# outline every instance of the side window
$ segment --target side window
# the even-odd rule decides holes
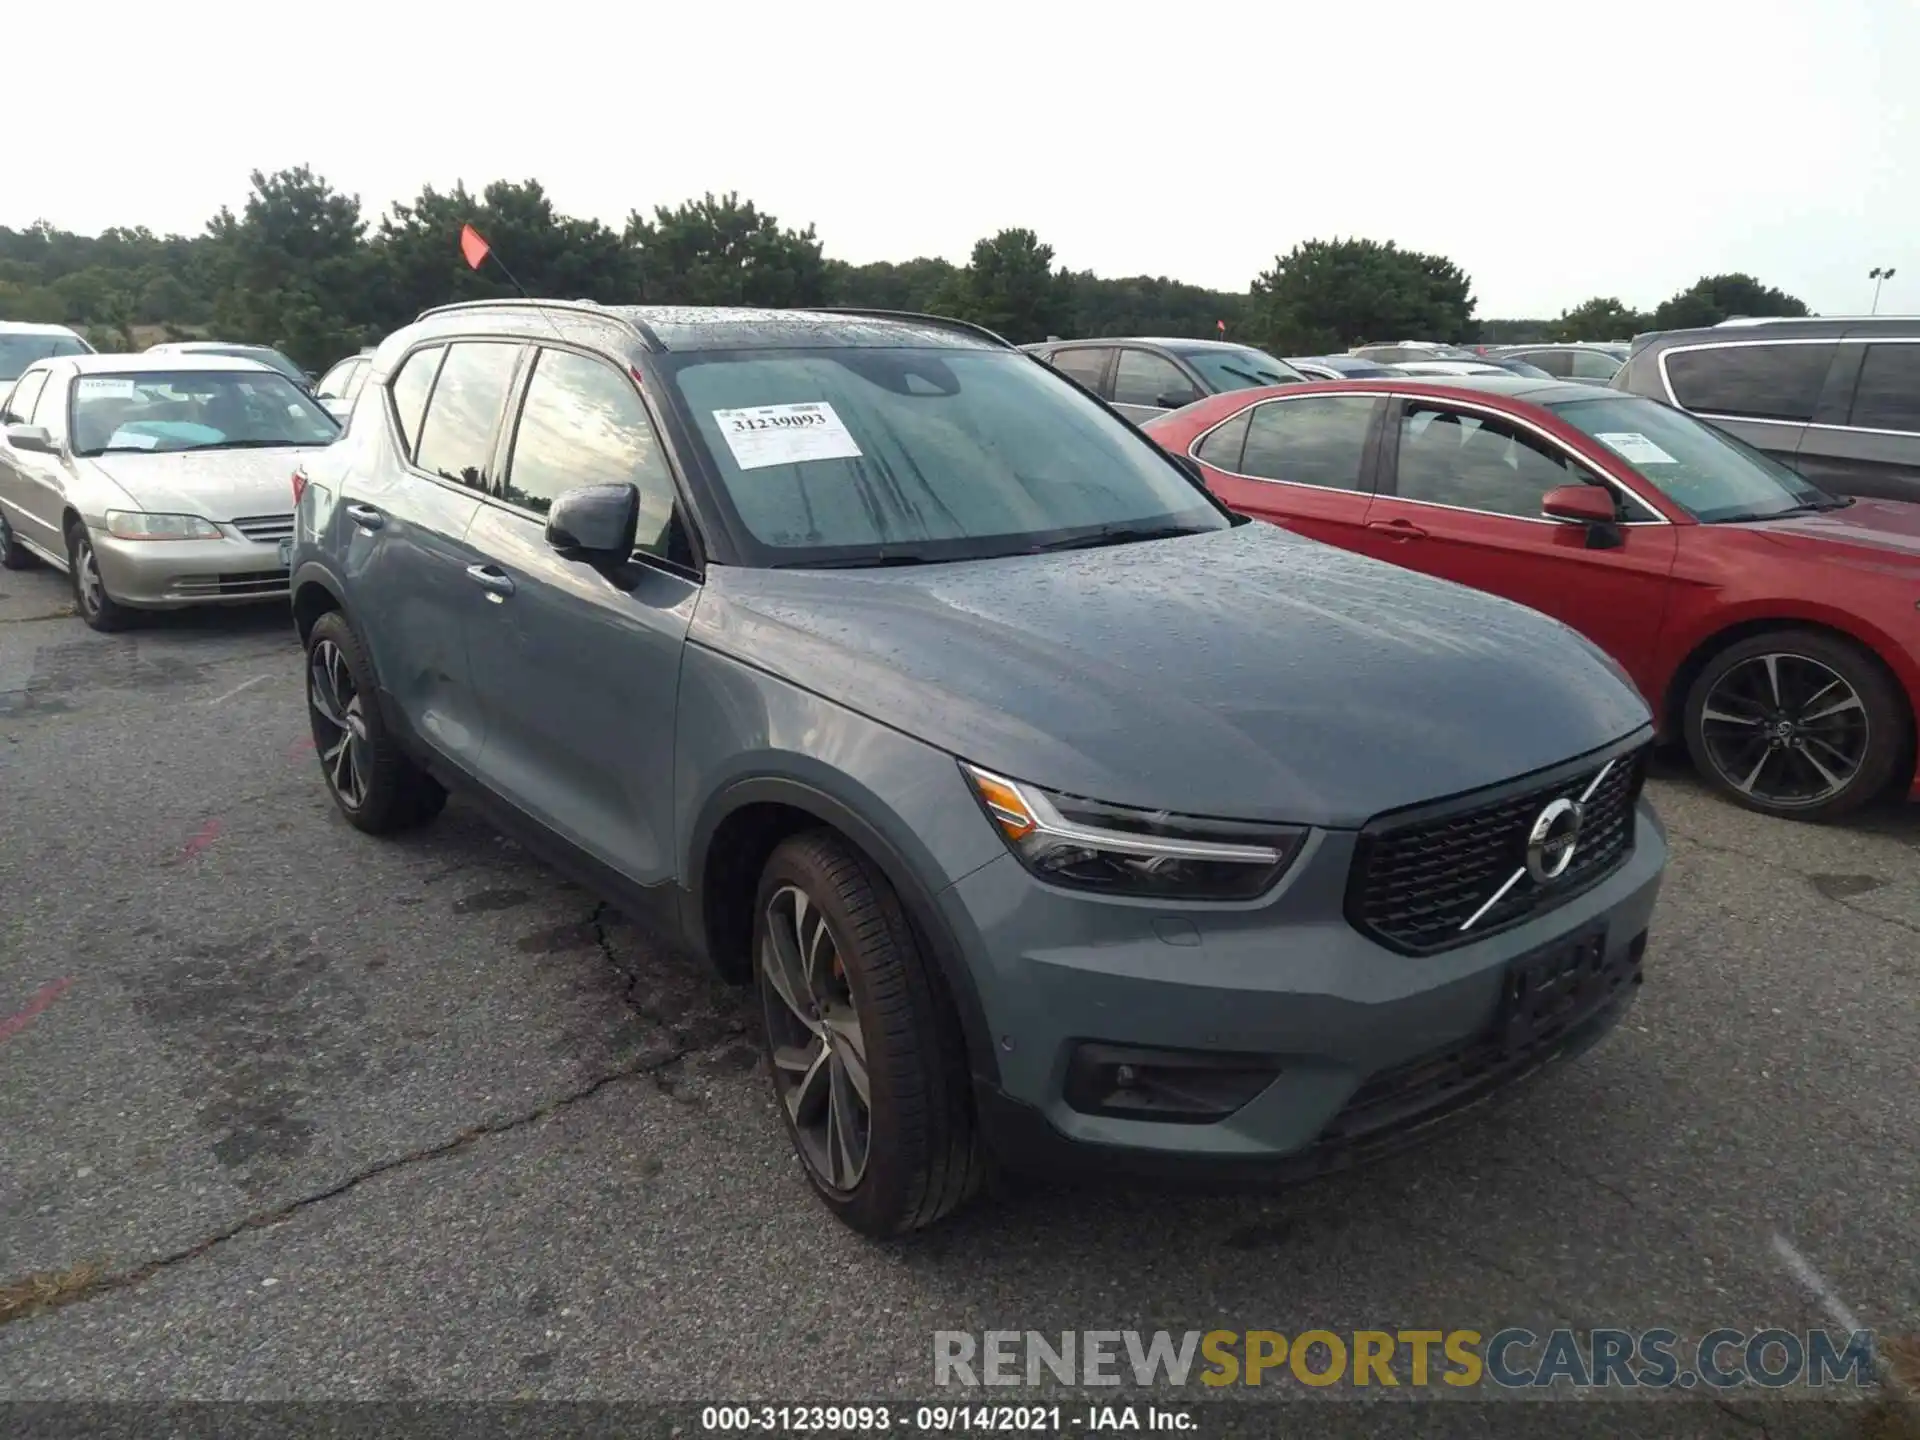
[[[1570,374],[1575,378],[1609,380],[1618,372],[1621,363],[1612,356],[1600,350],[1580,350],[1569,353],[1571,364]]]
[[[48,379],[48,372],[42,370],[27,373],[17,382],[0,413],[0,423],[11,424],[30,424],[35,405]]]
[[[1547,491],[1564,485],[1589,483],[1592,477],[1568,457],[1530,433],[1499,420],[1409,401],[1402,412],[1396,473],[1397,492],[1402,498],[1528,519],[1540,519],[1540,501]]]
[[[562,492],[583,485],[631,483],[640,489],[640,517],[635,548],[664,556],[674,499],[671,477],[649,417],[631,381],[607,362],[566,351],[541,350],[519,416],[502,497],[513,504],[544,515]]]
[[[1108,392],[1102,384],[1111,350],[1104,348],[1073,348],[1054,352],[1050,364],[1062,373],[1067,375],[1086,388],[1104,397]]]
[[[1199,392],[1190,379],[1174,364],[1162,357],[1143,350],[1122,348],[1114,382],[1113,404],[1174,408],[1199,398]]]
[[[342,398],[350,401],[355,399],[363,387],[370,369],[370,361],[363,356],[351,362],[352,367],[345,379]]]
[[[1517,359],[1536,366],[1554,377],[1564,378],[1574,374],[1574,353],[1563,350],[1546,350],[1542,351],[1510,353],[1506,358]]]
[[[354,364],[353,360],[347,360],[338,363],[325,374],[315,388],[316,396],[324,398],[347,398],[348,394],[347,383]]]
[[[1249,427],[1252,410],[1250,406],[1230,420],[1211,431],[1194,452],[1195,458],[1220,470],[1237,473],[1241,470],[1242,454]]]
[[[36,403],[30,422],[46,429],[54,440],[64,442],[67,437],[67,407],[70,385],[68,377],[52,372],[42,372],[47,378]]]
[[[1805,422],[1811,419],[1836,348],[1835,343],[1712,346],[1704,349],[1670,352],[1664,357],[1666,373],[1680,407],[1693,411],[1733,417]]]
[[[420,431],[416,464],[432,473],[482,491],[494,490],[497,478],[491,471],[493,436],[505,406],[521,346],[514,342],[473,341],[451,344],[436,381]]]
[[[1849,423],[1862,428],[1920,432],[1920,342],[1899,344],[1876,344],[1867,346],[1856,388]]]
[[[414,353],[404,361],[389,385],[402,442],[410,459],[417,453],[422,421],[437,372],[446,352],[444,346],[434,346]]]
[[[1267,402],[1254,408],[1239,471],[1246,475],[1331,489],[1360,490],[1367,434],[1377,401],[1372,397],[1331,395]]]

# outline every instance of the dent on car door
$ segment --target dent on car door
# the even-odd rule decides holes
[[[525,387],[496,503],[484,504],[469,534],[488,574],[474,578],[486,596],[474,622],[475,675],[488,726],[479,772],[486,786],[551,831],[641,887],[663,885],[673,875],[672,765],[681,653],[699,587],[690,574],[667,462],[640,395],[626,374],[600,357],[549,346],[540,350]],[[544,518],[559,496],[585,485],[630,485],[640,509],[633,555],[595,556],[560,554],[546,539]]]
[[[1398,564],[1519,602],[1563,621],[1608,651],[1645,685],[1667,608],[1677,528],[1660,520],[1555,442],[1510,419],[1435,402],[1399,400],[1383,441],[1381,484],[1368,512],[1368,551]],[[1548,490],[1579,484],[1603,484],[1614,497],[1620,523],[1605,531],[1544,518],[1539,505]]]
[[[1211,470],[1210,486],[1231,508],[1310,537],[1349,548],[1358,548],[1368,508],[1373,448],[1383,399],[1370,395],[1307,395],[1266,401],[1250,407],[1203,438],[1194,453]]]

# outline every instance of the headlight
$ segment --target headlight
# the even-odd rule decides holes
[[[106,512],[108,531],[115,538],[126,540],[190,540],[223,538],[222,532],[210,522],[198,516],[110,510]]]
[[[1002,777],[963,762],[961,768],[991,821],[1026,868],[1042,880],[1069,888],[1119,895],[1187,901],[1252,899],[1269,889],[1298,854],[1307,832],[1297,828],[1175,816],[1164,811],[1146,811],[1063,795]]]

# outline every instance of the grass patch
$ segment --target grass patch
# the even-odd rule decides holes
[[[105,1277],[104,1266],[88,1261],[64,1271],[38,1273],[0,1285],[0,1325],[81,1299],[92,1293]]]

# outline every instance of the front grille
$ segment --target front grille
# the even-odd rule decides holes
[[[247,540],[263,543],[271,543],[292,535],[294,531],[294,516],[290,514],[247,517],[235,519],[230,522]]]
[[[176,579],[170,587],[174,593],[183,596],[271,596],[285,592],[289,586],[289,572],[285,570],[268,570],[243,573],[187,576]]]
[[[1573,861],[1559,878],[1539,884],[1525,869],[1527,839],[1535,820],[1552,800],[1584,795],[1606,762],[1594,763],[1531,787],[1505,787],[1404,814],[1379,818],[1363,829],[1356,850],[1346,901],[1347,919],[1361,932],[1402,953],[1429,954],[1476,940],[1549,910],[1591,887],[1622,864],[1632,849],[1635,805],[1644,782],[1647,746],[1617,756],[1587,801]],[[1518,871],[1521,877],[1489,907],[1489,903]]]

